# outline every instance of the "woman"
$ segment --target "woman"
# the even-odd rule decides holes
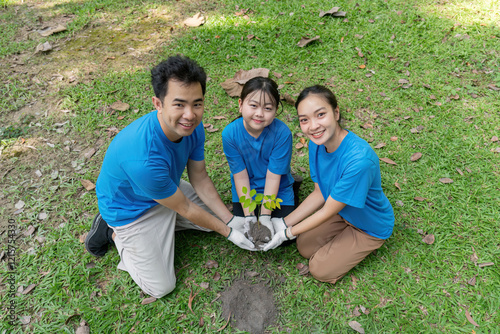
[[[276,234],[264,250],[273,249],[284,241],[297,237],[297,247],[302,256],[309,259],[309,269],[314,278],[324,282],[335,283],[373,251],[379,248],[392,233],[394,222],[394,215],[392,207],[382,190],[379,159],[368,143],[352,132],[342,128],[339,123],[341,117],[335,96],[328,88],[318,85],[303,89],[295,105],[297,110],[301,129],[310,140],[309,147],[309,160],[311,177],[315,184],[315,189],[301,204],[298,208],[284,218],[272,218]]]

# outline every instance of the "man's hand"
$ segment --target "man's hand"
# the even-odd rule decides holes
[[[271,233],[271,237],[273,237],[275,233],[275,230],[273,224],[271,220],[271,216],[269,215],[260,215],[259,217],[259,221],[261,224],[269,229]]]
[[[271,220],[274,228],[274,232],[277,234],[279,231],[284,230],[288,227],[285,222],[283,218],[272,218]]]
[[[269,243],[267,243],[263,249],[263,251],[267,251],[275,248],[282,244],[285,240],[291,240],[297,238],[291,234],[291,228],[286,228],[288,229],[283,229],[276,233],[273,238]]]
[[[243,249],[251,251],[255,251],[257,250],[252,242],[247,239],[243,234],[235,229],[231,228],[231,231],[228,236],[227,239],[232,242],[239,247]]]
[[[246,232],[245,231],[245,227],[244,226],[246,221],[245,217],[235,216],[233,216],[229,222],[228,221],[227,226],[236,230],[242,233]]]

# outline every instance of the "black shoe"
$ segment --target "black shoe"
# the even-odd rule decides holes
[[[105,255],[108,250],[108,244],[114,244],[111,237],[113,233],[111,228],[107,224],[102,217],[100,213],[98,213],[93,220],[91,228],[85,240],[85,246],[87,251],[92,255],[96,257],[101,257]]]

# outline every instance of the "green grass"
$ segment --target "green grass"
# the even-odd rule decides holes
[[[4,208],[1,215],[14,218],[22,231],[32,224],[38,228],[35,235],[47,237],[43,246],[31,237],[17,239],[27,244],[19,252],[17,286],[38,285],[31,294],[16,297],[18,316],[32,315],[29,327],[11,327],[0,317],[0,327],[15,332],[73,332],[82,317],[89,323],[92,332],[150,332],[213,333],[225,324],[217,296],[227,285],[250,269],[271,283],[280,312],[274,332],[309,333],[349,332],[351,319],[360,322],[366,332],[495,333],[500,322],[499,264],[500,176],[499,154],[492,151],[500,146],[490,138],[500,135],[500,94],[488,85],[500,86],[498,1],[482,1],[445,3],[382,1],[341,1],[334,4],[348,13],[346,18],[318,17],[319,10],[329,10],[333,5],[327,1],[224,1],[186,5],[190,14],[203,10],[208,20],[201,28],[176,29],[164,48],[155,50],[158,60],[179,52],[197,60],[209,74],[205,120],[220,131],[207,134],[206,159],[210,174],[225,203],[230,201],[229,169],[221,151],[221,129],[237,116],[237,99],[230,98],[219,85],[237,71],[266,66],[273,78],[285,87],[280,91],[294,96],[306,86],[320,82],[336,91],[346,127],[376,145],[382,142],[387,144],[375,152],[396,162],[396,166],[381,163],[383,187],[396,212],[396,224],[393,235],[377,253],[370,256],[335,285],[321,283],[308,276],[299,276],[296,264],[308,262],[291,246],[264,253],[249,253],[236,248],[219,235],[185,231],[177,236],[175,265],[179,268],[177,288],[170,294],[152,304],[141,306],[140,290],[126,273],[116,270],[119,257],[114,250],[100,260],[87,254],[77,238],[89,229],[91,218],[97,210],[95,193],[84,191],[79,179],[96,180],[109,139],[105,128],[124,126],[152,109],[148,63],[141,69],[99,73],[92,82],[63,87],[56,96],[62,109],[72,109],[71,129],[62,142],[73,135],[84,149],[100,139],[104,142],[92,160],[83,162],[79,152],[66,153],[60,142],[56,148],[60,160],[50,161],[51,151],[47,146],[41,152],[41,160],[33,165],[16,158],[9,160],[16,170],[3,178],[2,195],[13,202],[26,201],[25,211],[17,215]],[[95,1],[68,2],[48,1],[43,15],[76,14],[68,34],[76,34],[96,20],[113,16],[126,28],[131,26],[132,12],[144,13],[148,9],[174,11],[173,4],[156,1]],[[303,199],[314,185],[308,176],[307,148],[295,152],[291,167],[305,177],[301,192]],[[10,3],[2,17],[1,41],[11,40],[18,28]],[[300,131],[293,106],[287,104],[281,117],[296,135]],[[120,121],[105,108],[118,99],[131,105]],[[43,135],[56,139],[52,124],[59,120],[54,116],[43,120]],[[7,57],[29,46],[8,42],[0,57]],[[188,308],[189,290],[200,291],[202,281],[211,284],[193,300],[193,314]],[[296,45],[302,36],[322,38],[301,49]],[[435,244],[426,245],[419,232],[436,235]],[[479,268],[470,260],[475,251],[478,263],[495,262],[493,266]],[[3,283],[0,298],[2,305],[8,304],[7,285]],[[203,267],[209,258],[219,263],[217,270]],[[83,165],[83,175],[70,167],[73,160]],[[41,210],[49,214],[49,222],[36,220]],[[464,315],[467,309],[480,327],[473,326]],[[361,304],[370,314],[352,315]],[[234,13],[248,8],[249,20]],[[37,168],[45,175],[38,181],[32,175]],[[410,156],[421,151],[422,159],[412,162]],[[60,177],[53,181],[49,174],[58,168]],[[451,185],[439,182],[442,177],[453,178]],[[406,79],[411,85],[405,89],[399,80]],[[222,276],[218,282],[212,278],[216,271]],[[237,329],[229,327],[224,332],[238,333]],[[7,270],[5,262],[0,262],[1,271]],[[423,129],[417,133],[411,131],[420,125]],[[475,286],[466,283],[475,276]],[[227,119],[212,119],[223,114]],[[201,316],[206,325],[198,325]]]

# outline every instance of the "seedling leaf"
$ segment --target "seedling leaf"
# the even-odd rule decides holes
[[[262,194],[257,194],[255,197],[255,201],[259,202],[263,202],[262,201],[264,197],[264,195]]]
[[[252,196],[256,195],[256,193],[257,193],[255,189],[253,189],[251,190],[249,195],[251,196],[249,197],[254,197]]]
[[[243,188],[242,186],[242,191],[245,195],[248,191],[248,190],[245,186]]]

